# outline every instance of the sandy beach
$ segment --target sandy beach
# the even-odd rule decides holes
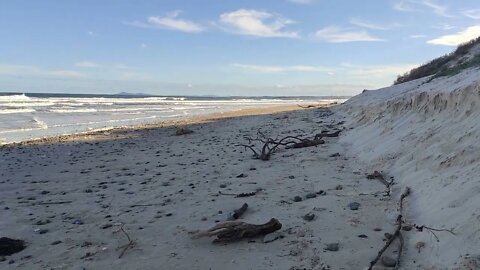
[[[349,269],[392,269],[396,265],[403,269],[479,269],[478,185],[479,91],[478,70],[467,71],[427,83],[422,79],[374,91],[366,91],[342,104],[329,107],[301,108],[297,106],[244,111],[157,125],[96,132],[9,145],[0,148],[0,202],[1,210],[0,229],[2,236],[26,241],[26,248],[20,252],[1,258],[0,267],[4,269]],[[215,237],[193,239],[193,232],[226,223],[244,203],[249,206],[237,220],[248,224],[263,224],[275,218],[282,227],[273,233],[226,243],[212,243]],[[314,139],[314,135],[339,134],[325,139],[323,144],[302,148],[289,148],[282,145],[265,161],[254,158],[253,152],[238,145],[262,147],[258,140],[248,141],[245,137],[279,139],[286,136]],[[179,126],[194,132],[176,136]]]
[[[269,161],[253,160],[251,152],[235,145],[245,142],[244,136],[255,136],[258,129],[272,137],[291,135],[306,137],[325,131],[344,130],[345,115],[318,108],[260,115],[211,120],[187,125],[194,133],[177,137],[173,126],[144,129],[112,131],[99,137],[91,136],[86,140],[49,141],[1,148],[1,195],[2,219],[0,229],[4,235],[25,240],[29,244],[25,250],[1,262],[4,269],[293,269],[356,269],[360,266],[368,266],[386,232],[393,226],[384,211],[392,203],[383,197],[384,187],[378,181],[365,179],[368,172],[356,159],[345,157],[346,145],[338,143],[338,138],[326,138],[326,143],[316,147],[278,150]],[[273,242],[261,237],[225,244],[212,244],[212,238],[190,239],[189,231],[209,228],[228,219],[229,214],[244,203],[250,205],[240,221],[256,224],[265,223],[271,218],[277,218],[283,227],[272,236]],[[122,225],[135,245],[119,257],[128,241],[127,236],[119,230]],[[253,197],[236,198],[234,194],[257,192]],[[338,251],[325,250],[330,244],[338,244]],[[351,210],[348,205],[353,202],[359,203],[358,210]]]

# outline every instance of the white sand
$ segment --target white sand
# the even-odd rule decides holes
[[[1,149],[0,202],[2,214],[0,229],[2,236],[24,239],[29,243],[28,248],[0,263],[2,269],[143,269],[357,269],[366,265],[377,252],[385,231],[389,231],[393,224],[384,213],[391,203],[371,194],[379,194],[385,189],[379,182],[365,179],[366,170],[358,164],[355,158],[347,159],[344,155],[348,146],[337,143],[338,138],[328,138],[325,145],[310,148],[282,150],[274,154],[271,161],[253,160],[249,152],[233,145],[244,142],[243,135],[254,135],[259,127],[273,137],[280,135],[308,136],[341,127],[337,123],[343,120],[342,113],[323,118],[323,111],[317,109],[260,116],[251,116],[211,122],[191,126],[195,133],[184,136],[175,136],[173,127],[114,133],[111,139],[91,140],[86,142],[70,142],[20,146]],[[251,223],[264,223],[274,216],[284,225],[279,233],[285,237],[266,244],[259,238],[223,245],[212,244],[210,239],[192,240],[186,231],[208,228],[227,219],[228,213],[241,206],[246,201],[250,207],[240,220]],[[125,224],[125,229],[137,244],[120,259],[121,247],[128,242],[122,233],[114,233],[118,226],[102,229],[103,224]],[[252,192],[259,188],[264,190],[255,196],[246,198],[218,195],[219,191],[230,193]],[[305,199],[306,194],[326,190],[326,195],[298,202],[292,200],[297,194]],[[324,251],[325,244],[335,243],[339,244],[339,252]],[[351,211],[346,205],[355,201],[361,204],[358,211]],[[73,201],[67,204],[39,206],[39,202],[54,202]],[[310,212],[316,215],[314,221],[305,221],[301,217]],[[50,220],[47,225],[34,225],[40,220]],[[135,204],[154,204],[146,207],[129,207]],[[35,229],[48,229],[48,233],[40,234]],[[247,174],[246,178],[236,178],[241,173]],[[342,185],[344,190],[335,190],[336,185]],[[50,244],[55,241],[63,241],[55,246]],[[335,153],[340,153],[340,157],[329,157]],[[368,235],[366,239],[358,238],[362,234]],[[84,224],[72,224],[77,219]],[[384,231],[373,231],[382,227]],[[12,259],[16,262],[7,264]]]

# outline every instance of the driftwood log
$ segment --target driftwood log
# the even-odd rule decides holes
[[[229,242],[236,241],[247,238],[253,238],[259,236],[268,234],[281,229],[282,225],[277,219],[273,218],[266,223],[257,225],[238,221],[230,221],[219,223],[213,227],[207,230],[199,230],[191,232],[193,239],[197,239],[203,237],[211,237],[216,236],[217,238],[213,240],[213,243]]]
[[[238,209],[234,210],[231,214],[229,218],[231,220],[235,220],[241,217],[247,209],[249,204],[245,203]]]

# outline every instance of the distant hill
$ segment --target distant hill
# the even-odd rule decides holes
[[[394,85],[433,75],[432,79],[443,76],[453,75],[458,73],[464,69],[476,66],[480,66],[480,37],[463,44],[459,45],[455,51],[451,53],[435,59],[404,74],[398,76],[394,83]]]
[[[125,92],[121,92],[113,95],[124,96],[148,96],[148,94],[142,93],[135,93]]]

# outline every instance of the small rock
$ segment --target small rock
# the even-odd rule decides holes
[[[11,264],[15,263],[15,260],[11,259],[11,261],[10,259],[8,263]]]
[[[295,196],[293,199],[294,202],[298,202],[302,201],[302,198],[299,196]]]
[[[295,179],[295,176],[291,175],[287,177],[290,179]]]
[[[328,251],[332,251],[335,252],[339,250],[339,243],[329,243],[331,244],[326,244],[326,247],[324,249]]]
[[[311,221],[314,220],[315,216],[315,214],[313,213],[307,213],[307,214],[303,216],[303,219],[307,221]]]
[[[384,266],[391,267],[395,267],[396,265],[396,260],[388,256],[384,255],[384,257],[383,255],[381,261]]]
[[[238,178],[243,178],[247,177],[247,175],[243,173],[240,174],[235,177]]]
[[[402,228],[402,230],[407,231],[411,231],[412,230],[412,226],[410,225],[404,225]]]
[[[57,245],[63,242],[59,240],[52,242],[51,245]]]
[[[166,213],[168,214],[164,215],[168,217],[174,215],[171,213]]]
[[[368,236],[364,234],[362,234],[357,236],[360,238],[368,238]]]
[[[374,228],[374,231],[382,231],[382,229],[380,228]]]
[[[326,194],[327,193],[323,190],[321,190],[315,193],[321,196],[325,196]]]
[[[335,190],[343,190],[343,186],[341,185],[337,185],[335,188]]]
[[[91,189],[85,189],[85,191],[83,192],[87,193],[91,193],[94,191]]]
[[[388,233],[385,233],[384,235],[386,239],[388,239],[392,238],[392,234]]]
[[[114,225],[107,223],[109,224],[103,224],[105,225],[101,226],[101,229],[106,229],[111,227]]]
[[[76,219],[78,220],[74,220],[72,223],[72,224],[79,225],[83,225],[84,224],[82,220]]]
[[[37,232],[40,234],[44,234],[49,232],[49,230],[47,229],[42,229]]]
[[[348,207],[352,210],[358,210],[360,206],[360,203],[356,202],[353,202],[349,204]]]
[[[315,193],[308,193],[306,196],[307,199],[316,198],[317,196],[317,194]]]
[[[228,186],[226,184],[222,184],[218,187],[222,188],[226,188]]]
[[[42,226],[40,225],[45,225],[50,223],[50,220],[46,219],[48,220],[40,220],[35,223],[35,225]]]

